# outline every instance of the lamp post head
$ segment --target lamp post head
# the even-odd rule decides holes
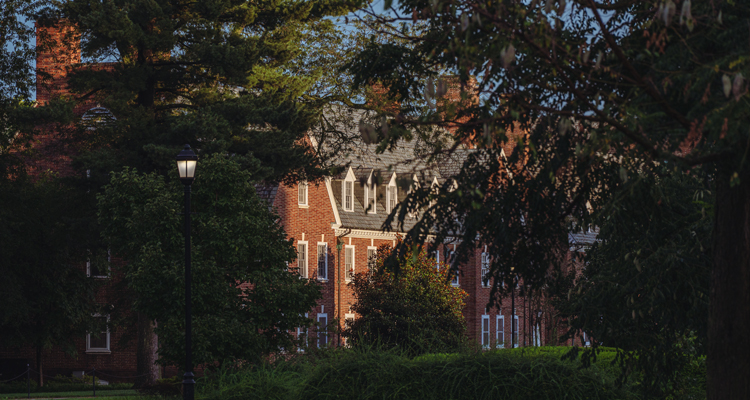
[[[177,155],[176,159],[180,180],[185,185],[191,185],[194,179],[198,156],[193,151],[187,143],[181,152]]]

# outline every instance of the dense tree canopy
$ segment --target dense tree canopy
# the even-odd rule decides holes
[[[559,287],[554,306],[570,325],[567,337],[579,337],[584,332],[590,337],[594,349],[601,343],[617,348],[625,371],[638,370],[642,375],[640,382],[644,392],[655,396],[679,389],[683,380],[681,374],[687,363],[706,353],[710,267],[711,263],[711,232],[713,228],[713,207],[710,180],[708,176],[675,174],[663,170],[660,177],[635,172],[618,197],[607,204],[610,209],[597,214],[598,240],[585,254],[583,271],[578,277],[575,270],[567,278],[573,285]],[[589,351],[584,358],[595,354]]]
[[[200,159],[194,183],[192,237],[193,356],[198,364],[239,360],[257,361],[261,356],[296,345],[290,332],[311,322],[303,317],[321,295],[316,282],[300,279],[295,271],[288,270],[286,262],[295,258],[294,248],[266,204],[257,197],[250,175],[234,160],[220,154]],[[119,269],[134,295],[133,310],[158,321],[159,363],[182,365],[184,358],[185,307],[184,280],[184,247],[182,207],[182,186],[174,176],[167,180],[154,173],[144,175],[128,169],[116,174],[99,197],[99,221],[113,253],[122,255],[125,262]]]
[[[101,264],[104,254],[89,245],[97,238],[90,238],[85,205],[94,208],[86,198],[49,175],[35,182],[29,179],[18,179],[11,182],[0,180],[0,245],[3,261],[0,265],[0,290],[3,294],[3,300],[0,304],[0,341],[4,346],[17,347],[31,346],[36,352],[38,370],[42,370],[42,352],[56,346],[72,356],[76,353],[75,342],[95,325],[93,315],[102,310],[95,300],[95,292],[98,282],[87,277],[84,260],[88,259],[94,265]]]
[[[390,31],[409,45],[370,43],[350,66],[362,86],[378,80],[399,100],[400,109],[386,116],[389,127],[435,125],[452,129],[460,140],[443,144],[435,139],[434,160],[469,141],[477,147],[464,165],[455,189],[448,184],[437,194],[432,188],[416,189],[394,219],[404,219],[410,211],[431,207],[404,242],[403,252],[437,229],[438,241],[456,231],[464,234],[459,257],[479,243],[486,244],[494,256],[491,271],[497,292],[501,282],[510,280],[512,266],[530,287],[543,285],[551,265],[558,265],[567,246],[567,230],[587,228],[596,212],[606,212],[604,205],[617,195],[634,172],[657,173],[656,163],[670,170],[687,171],[699,164],[715,169],[716,199],[708,353],[710,398],[750,397],[750,339],[738,333],[750,329],[750,237],[745,228],[750,222],[750,172],[744,150],[748,147],[747,46],[749,10],[747,3],[728,1],[540,1],[507,0],[488,3],[414,0],[396,3],[378,22],[385,24],[404,24],[414,28]],[[456,109],[438,101],[444,84],[436,76],[447,72],[458,75],[475,106]],[[509,155],[502,152],[509,128],[516,126],[529,135]],[[401,129],[391,129],[379,139],[393,144],[403,136]],[[624,162],[618,174],[601,173],[603,168]]]

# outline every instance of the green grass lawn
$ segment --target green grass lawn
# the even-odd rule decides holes
[[[60,398],[62,397],[70,399],[83,398],[92,398],[93,393],[90,389],[89,391],[52,392],[41,392],[31,393],[32,399],[41,399]],[[136,391],[132,389],[128,389],[124,390],[107,390],[97,391],[96,397],[107,397],[108,400],[135,400],[133,399],[144,400],[149,398],[147,397],[138,395]],[[27,393],[11,393],[7,394],[0,394],[0,400],[11,399],[27,398]]]

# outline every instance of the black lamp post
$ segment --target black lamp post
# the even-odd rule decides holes
[[[191,261],[190,224],[191,218],[190,203],[191,185],[194,179],[198,157],[192,150],[189,145],[186,144],[183,150],[177,155],[176,159],[180,180],[184,186],[185,220],[184,231],[185,241],[185,328],[185,340],[186,360],[185,371],[183,379],[183,400],[194,400],[194,389],[195,383],[193,371],[191,348],[191,337],[192,329],[191,322],[192,318],[191,311]]]

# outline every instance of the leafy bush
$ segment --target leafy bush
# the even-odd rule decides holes
[[[489,352],[427,354],[414,358],[396,350],[359,349],[336,349],[317,359],[302,357],[237,371],[224,370],[200,384],[200,398],[207,400],[275,399],[281,400],[314,399],[472,399],[637,399],[628,386],[621,388],[615,386],[616,371],[608,354],[590,367],[582,369],[578,361],[564,361],[560,359],[568,348],[538,348],[531,349],[497,350]]]
[[[399,270],[398,274],[384,267],[384,262],[389,256],[392,250],[387,246],[381,246],[378,250],[378,257],[375,270],[366,274],[357,274],[352,282],[356,300],[351,310],[360,316],[349,323],[343,334],[351,345],[368,347],[374,345],[385,348],[398,348],[413,355],[431,352],[458,351],[465,340],[464,334],[466,325],[462,312],[467,295],[465,291],[450,284],[450,270],[447,266],[437,269],[435,259],[428,257],[426,251],[422,250],[410,257],[399,260]]]

